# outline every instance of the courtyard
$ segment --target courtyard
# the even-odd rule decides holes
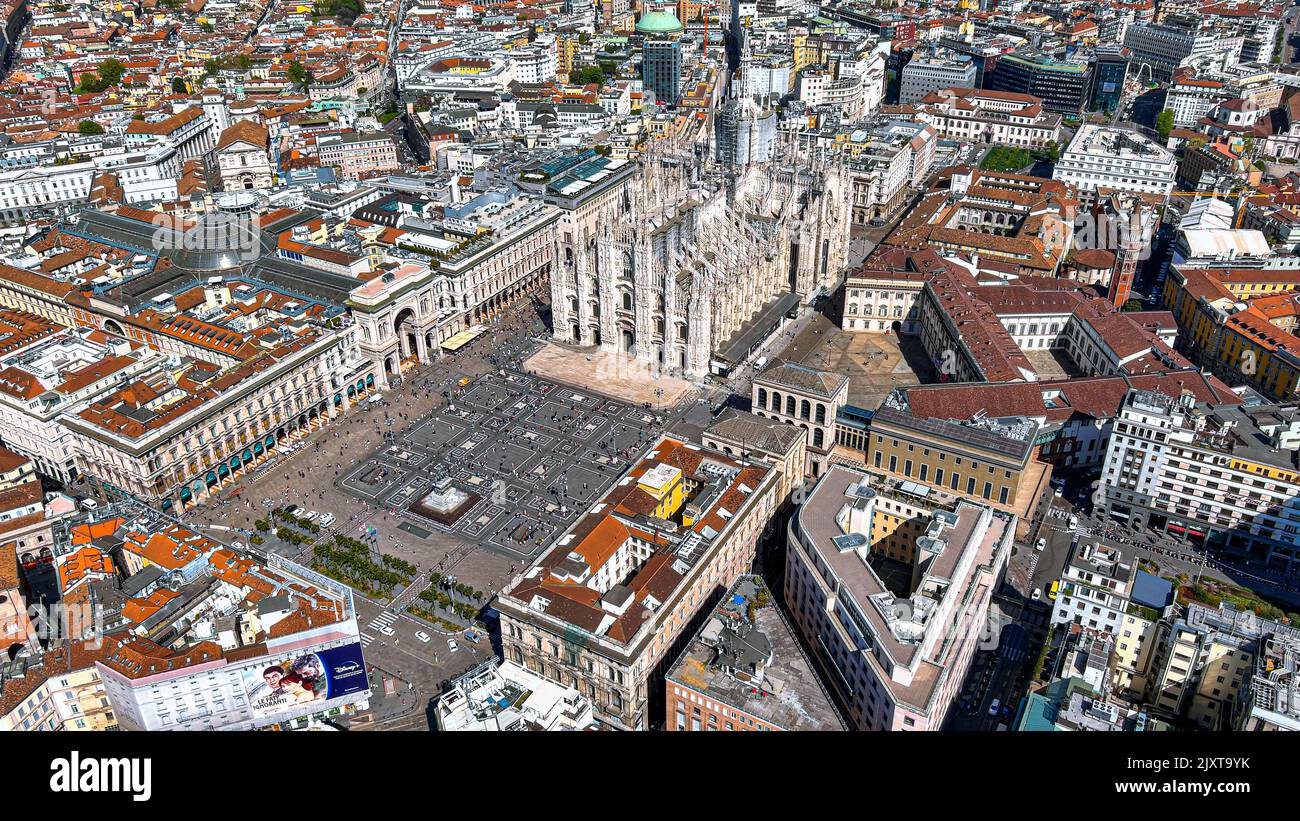
[[[851,332],[843,330],[819,312],[793,338],[779,356],[784,359],[827,371],[843,374],[850,378],[848,403],[867,409],[876,408],[893,388],[939,382],[935,366],[926,355],[919,338],[903,335]]]

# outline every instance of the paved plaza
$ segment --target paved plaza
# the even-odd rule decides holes
[[[544,379],[572,386],[630,404],[660,409],[675,406],[693,390],[694,383],[660,373],[648,363],[640,362],[626,354],[597,350],[587,352],[573,351],[549,341],[525,361],[523,370]]]
[[[533,559],[624,472],[631,460],[647,442],[655,418],[651,412],[587,392],[515,372],[482,376],[442,405],[389,437],[389,441],[353,466],[339,479],[338,487],[357,498],[405,518],[402,529],[418,537],[437,530],[448,533],[522,563]],[[441,521],[424,511],[409,509],[430,494],[442,477],[448,480],[469,507],[457,510],[453,521]]]

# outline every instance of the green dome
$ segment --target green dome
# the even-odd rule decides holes
[[[683,25],[671,11],[653,11],[642,16],[635,26],[635,32],[642,34],[671,34],[683,31]]]

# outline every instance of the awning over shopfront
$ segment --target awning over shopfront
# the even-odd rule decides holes
[[[476,325],[468,329],[458,333],[441,343],[442,348],[449,351],[456,351],[475,339],[488,329],[486,325]]]

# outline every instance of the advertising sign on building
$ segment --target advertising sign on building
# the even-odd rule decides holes
[[[264,718],[305,705],[324,702],[368,689],[368,681],[360,645],[355,643],[314,653],[286,656],[261,666],[251,667],[241,672],[241,679],[254,718]]]

